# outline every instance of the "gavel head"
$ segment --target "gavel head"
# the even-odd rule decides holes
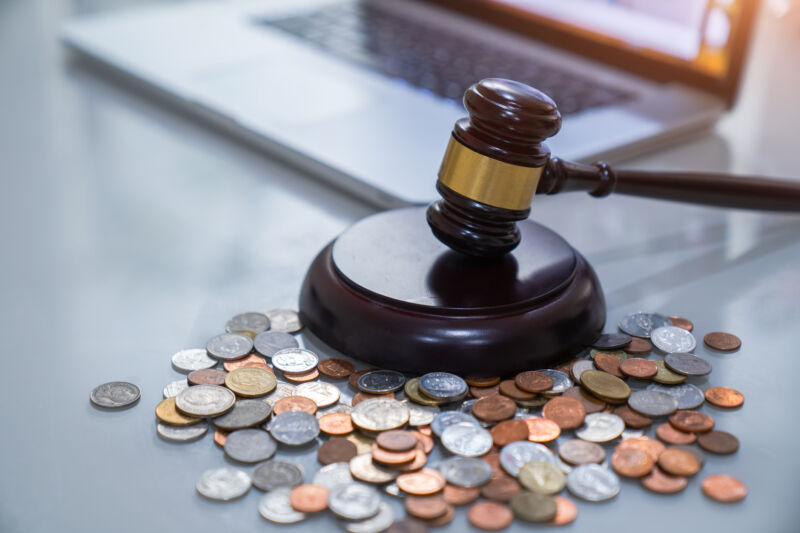
[[[508,253],[518,245],[521,236],[515,222],[527,219],[542,170],[549,158],[549,150],[542,142],[559,131],[562,119],[554,102],[545,94],[525,84],[498,78],[487,78],[466,90],[463,102],[470,116],[456,122],[438,175],[437,188],[442,198],[427,208],[427,220],[436,237],[452,249],[465,254],[481,257],[495,257]]]

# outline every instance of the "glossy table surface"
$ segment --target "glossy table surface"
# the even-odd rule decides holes
[[[304,271],[317,252],[344,228],[375,210],[74,62],[57,42],[58,22],[68,14],[94,11],[134,2],[9,0],[0,3],[0,155],[3,191],[0,213],[0,332],[5,381],[0,388],[0,532],[331,531],[339,528],[329,516],[318,516],[296,526],[280,527],[263,520],[256,511],[260,494],[254,489],[243,499],[225,504],[209,502],[194,492],[194,482],[203,470],[230,464],[208,436],[186,445],[166,443],[156,435],[153,411],[165,384],[182,376],[170,368],[170,354],[182,348],[201,347],[237,312],[295,306]],[[701,345],[696,351],[715,365],[710,378],[692,381],[700,387],[725,384],[745,393],[745,406],[730,412],[703,406],[721,428],[739,436],[742,448],[734,456],[712,456],[681,495],[651,495],[634,482],[624,480],[621,494],[608,504],[579,503],[579,517],[569,531],[792,531],[797,529],[797,477],[800,467],[797,393],[797,329],[800,322],[800,217],[698,207],[621,197],[599,200],[575,194],[536,199],[532,218],[558,231],[594,264],[606,292],[610,331],[624,314],[641,309],[693,319],[698,338],[714,330],[731,331],[743,339],[742,349],[732,354],[713,353]],[[772,2],[759,22],[755,49],[739,107],[707,135],[624,164],[642,167],[763,173],[784,176],[800,175],[800,153],[797,149],[800,23],[797,10],[779,18],[784,2]],[[138,405],[120,412],[97,411],[87,400],[92,387],[109,380],[130,380],[142,388]],[[699,490],[702,476],[725,472],[745,480],[751,492],[742,504],[727,506],[708,501]],[[317,465],[313,450],[280,450],[277,454],[303,463],[308,481]],[[468,531],[465,511],[461,509],[447,531]],[[324,354],[333,354],[304,332],[302,342]],[[397,516],[403,515],[400,500],[392,500]],[[531,529],[516,521],[511,531]]]

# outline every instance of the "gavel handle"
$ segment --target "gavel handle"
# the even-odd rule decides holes
[[[682,172],[654,172],[625,170],[615,171],[606,162],[597,162],[591,165],[587,165],[551,158],[545,167],[537,188],[537,193],[552,194],[569,191],[588,191],[592,196],[601,197],[614,193],[724,207],[791,212],[800,212],[800,183],[758,177],[708,173]]]

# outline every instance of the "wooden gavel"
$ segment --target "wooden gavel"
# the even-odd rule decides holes
[[[556,104],[545,94],[525,84],[504,79],[491,78],[482,80],[467,90],[463,100],[469,116],[456,123],[439,172],[437,189],[443,198],[428,207],[427,221],[437,238],[452,249],[472,256],[489,257],[505,255],[520,243],[520,233],[515,223],[528,217],[533,196],[537,193],[552,194],[569,191],[588,191],[592,196],[601,197],[614,193],[725,207],[792,212],[800,212],[800,184],[760,177],[688,172],[650,172],[630,170],[615,170],[605,162],[584,165],[551,157],[543,141],[559,132],[561,120]]]

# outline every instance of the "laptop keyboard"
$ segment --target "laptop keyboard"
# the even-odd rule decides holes
[[[429,26],[368,3],[344,3],[330,5],[315,11],[280,19],[264,20],[260,22],[314,44],[326,52],[362,65],[449,100],[460,102],[466,89],[479,80],[488,77],[502,77],[524,82],[541,90],[553,98],[563,116],[592,108],[619,103],[632,97],[630,93],[598,83],[594,80],[568,72],[475,40],[471,40],[455,32],[448,32],[437,26]]]

